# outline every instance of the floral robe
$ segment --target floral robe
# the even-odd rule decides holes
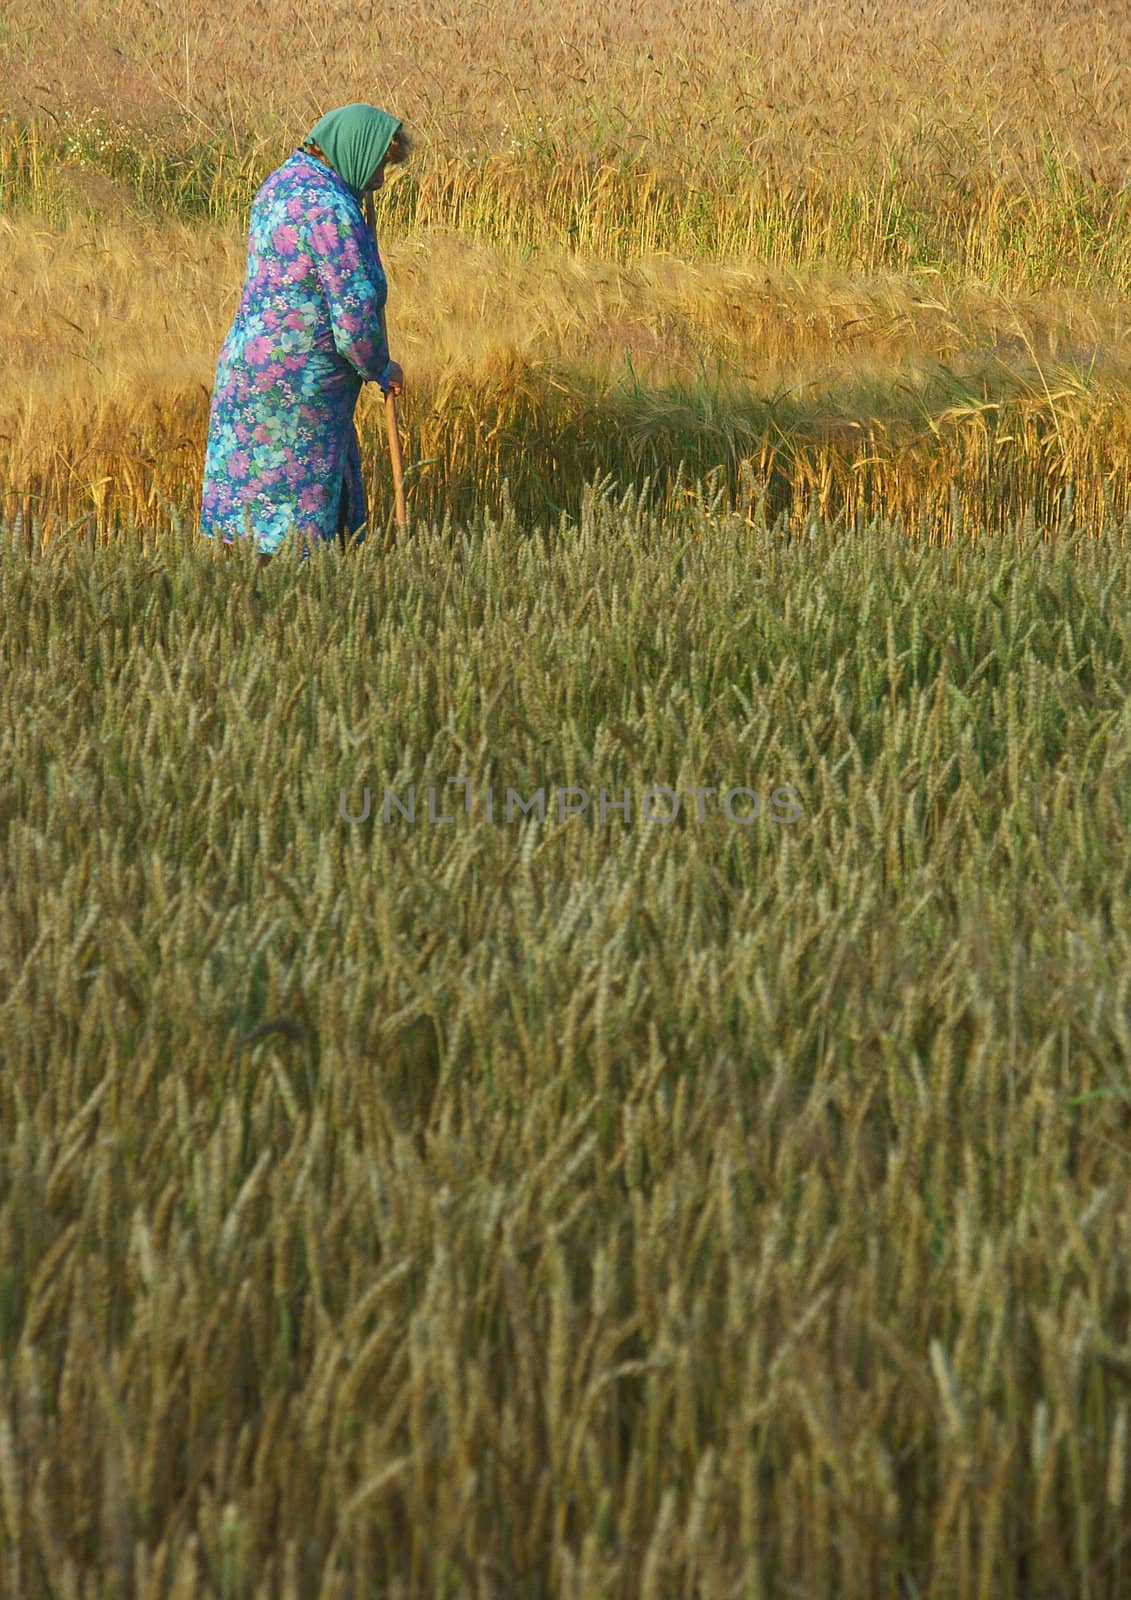
[[[213,393],[203,482],[201,532],[228,542],[251,533],[261,552],[274,553],[292,531],[301,541],[303,555],[338,533],[364,530],[367,512],[354,414],[363,379],[388,387],[389,357],[380,318],[388,287],[375,242],[350,191],[334,171],[298,150],[264,182],[252,203],[247,276],[236,317],[220,352]]]

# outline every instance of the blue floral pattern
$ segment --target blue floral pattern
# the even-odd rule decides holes
[[[212,398],[202,497],[201,532],[228,542],[253,535],[261,552],[272,553],[294,532],[306,557],[315,543],[334,539],[344,510],[346,533],[364,535],[367,510],[354,413],[363,380],[388,388],[389,358],[380,316],[387,297],[387,282],[374,239],[351,193],[334,171],[298,150],[264,182],[253,201],[246,278],[238,311],[220,352]]]

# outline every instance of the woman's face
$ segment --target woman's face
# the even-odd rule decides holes
[[[392,145],[366,186],[366,193],[375,192],[384,186],[385,168],[387,164],[397,162],[399,158],[396,148]]]
[[[390,146],[377,169],[370,179],[365,189],[364,193],[373,193],[383,187],[386,164],[396,164],[404,159],[403,152],[395,140]]]

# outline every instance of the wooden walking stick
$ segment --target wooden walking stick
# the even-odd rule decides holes
[[[403,479],[403,464],[400,439],[396,416],[396,397],[391,391],[385,395],[385,409],[396,502],[396,522],[403,532],[407,526],[407,511]],[[372,193],[367,192],[365,196],[365,216],[376,246],[376,233],[374,207]],[[383,338],[388,350],[388,342],[384,306],[380,313]]]

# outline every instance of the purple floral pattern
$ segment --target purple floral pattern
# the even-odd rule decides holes
[[[305,557],[315,543],[336,537],[344,491],[347,529],[363,534],[367,511],[354,412],[364,379],[387,388],[389,359],[380,321],[388,286],[375,243],[356,201],[338,175],[299,150],[267,179],[252,202],[247,275],[237,315],[220,351],[212,399],[202,498],[201,532],[228,542],[251,534],[262,552],[275,553],[289,533],[298,536]]]

